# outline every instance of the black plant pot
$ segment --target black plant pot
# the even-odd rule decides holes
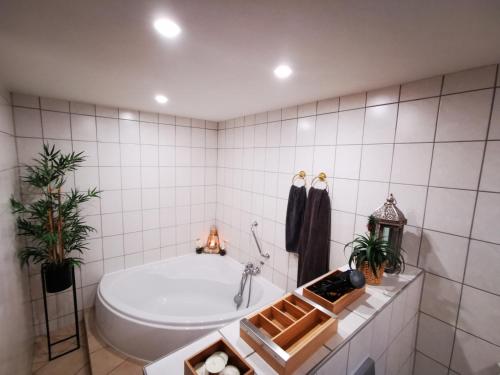
[[[44,272],[45,277],[46,289],[47,293],[54,293],[62,291],[67,289],[72,286],[72,272],[73,266],[71,263],[65,262],[63,263],[47,263],[43,265],[42,272]]]

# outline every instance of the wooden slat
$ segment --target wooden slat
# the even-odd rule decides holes
[[[272,337],[274,337],[280,334],[283,330],[276,325],[271,321],[268,319],[263,315],[259,313],[259,322],[261,327],[268,332],[268,334]]]
[[[281,311],[276,308],[273,306],[271,309],[272,312],[274,317],[283,325],[286,327],[287,327],[294,323],[295,320],[292,319]]]
[[[288,313],[294,317],[295,319],[299,319],[303,317],[306,313],[304,311],[293,304],[286,300],[283,301],[284,305],[284,311]]]
[[[290,326],[284,331],[273,339],[274,342],[281,347],[286,350],[291,345],[297,341],[306,331],[311,329],[315,324],[320,323],[318,316],[319,310],[313,310],[307,314],[303,317]]]

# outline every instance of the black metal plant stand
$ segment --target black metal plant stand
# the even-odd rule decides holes
[[[80,349],[80,337],[78,316],[77,299],[74,267],[71,267],[72,279],[72,288],[73,298],[74,312],[75,330],[75,334],[72,335],[59,340],[55,342],[51,342],[48,313],[46,284],[45,271],[43,266],[41,272],[42,281],[42,285],[44,305],[45,318],[47,338],[47,344],[48,348],[49,360],[50,361]],[[55,356],[52,355],[52,347],[56,345],[71,339],[75,337],[77,343],[76,347],[62,353],[58,354]]]

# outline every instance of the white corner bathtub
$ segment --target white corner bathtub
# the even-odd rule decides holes
[[[206,334],[250,313],[280,297],[285,292],[260,276],[253,276],[250,306],[246,309],[249,281],[247,284],[244,301],[237,311],[232,297],[237,293],[244,265],[227,256],[191,254],[104,275],[100,282],[96,298],[96,323],[100,334],[111,346],[132,357],[146,361],[154,360]]]

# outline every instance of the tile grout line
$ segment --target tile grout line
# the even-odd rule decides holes
[[[455,324],[452,345],[452,352],[448,367],[450,370],[452,365],[457,334],[457,332],[461,311],[465,279],[472,235],[474,226],[475,218],[479,196],[479,190],[481,182],[488,139],[489,132],[491,125],[492,116],[494,107],[496,90],[493,90],[490,106],[489,115],[485,138],[480,169],[477,184],[476,197],[475,195],[474,205],[471,217],[471,221],[469,231],[469,236],[463,271],[462,280],[460,286],[460,290],[457,315],[455,320]],[[497,64],[494,79],[494,83],[497,83],[499,66]]]

